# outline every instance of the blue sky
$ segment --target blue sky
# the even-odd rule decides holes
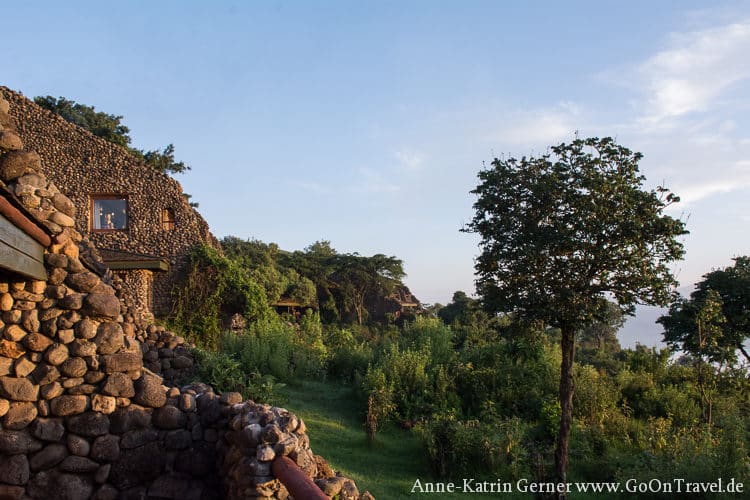
[[[578,132],[583,136],[615,136],[619,142],[646,155],[640,167],[651,187],[662,182],[684,198],[673,214],[688,220],[687,259],[674,267],[686,293],[710,268],[731,265],[731,257],[750,253],[750,149],[749,96],[750,6],[746,3],[673,1],[598,1],[554,2],[410,1],[226,2],[17,2],[3,7],[1,39],[6,50],[0,82],[27,95],[63,96],[124,117],[137,147],[155,149],[174,142],[177,157],[194,168],[180,179],[217,236],[233,235],[275,242],[285,249],[298,249],[325,238],[339,251],[396,255],[405,261],[408,285],[422,301],[446,303],[456,289],[472,291],[476,237],[457,231],[471,218],[476,172],[495,156],[538,153]],[[658,310],[643,307],[620,335],[624,345],[659,341]]]

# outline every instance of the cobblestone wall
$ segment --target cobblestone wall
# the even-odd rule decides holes
[[[170,311],[170,291],[185,262],[184,258],[193,246],[203,242],[217,244],[206,222],[185,200],[181,185],[175,180],[144,164],[124,149],[97,137],[37,105],[20,94],[0,86],[0,93],[10,104],[10,116],[16,119],[18,135],[28,149],[36,151],[41,159],[41,170],[72,203],[78,213],[74,226],[80,233],[88,235],[96,247],[141,254],[156,255],[167,259],[172,267],[168,273],[155,272],[153,281],[154,314],[165,315]],[[91,195],[121,195],[127,197],[128,228],[122,231],[93,232]],[[170,230],[162,228],[162,212],[169,208],[174,216],[175,228]]]
[[[16,196],[31,216],[52,234],[52,243],[45,251],[46,280],[9,279],[0,275],[0,499],[137,499],[288,498],[285,488],[270,474],[270,462],[281,454],[289,457],[328,494],[338,494],[340,499],[371,499],[369,493],[360,494],[351,480],[334,475],[325,462],[311,452],[304,422],[286,410],[244,401],[239,393],[215,394],[211,388],[198,382],[180,388],[171,384],[191,374],[195,362],[183,339],[147,321],[135,305],[129,286],[106,269],[93,244],[76,229],[76,206],[40,172],[40,155],[24,149],[4,99],[0,98],[0,184]]]

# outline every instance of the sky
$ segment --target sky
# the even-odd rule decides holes
[[[329,240],[339,252],[382,253],[404,259],[407,285],[422,302],[447,304],[455,290],[474,291],[473,261],[478,253],[477,236],[458,232],[472,217],[477,172],[496,157],[543,154],[547,147],[579,136],[614,137],[621,144],[645,154],[640,166],[649,188],[665,184],[683,199],[670,214],[687,222],[686,258],[673,267],[684,294],[709,270],[732,265],[731,258],[750,253],[750,63],[750,3],[727,1],[442,1],[176,1],[80,2],[14,2],[2,8],[0,39],[7,52],[0,70],[0,83],[30,96],[62,96],[124,118],[136,148],[157,150],[173,142],[177,159],[193,167],[178,179],[218,238],[230,235],[276,243],[286,250],[302,249],[318,240]],[[623,345],[658,345],[662,329],[653,323],[663,310],[642,306],[619,335]]]

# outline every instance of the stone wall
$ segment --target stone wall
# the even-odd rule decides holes
[[[0,93],[10,104],[10,115],[16,120],[18,135],[28,149],[36,151],[41,159],[41,170],[72,203],[78,213],[74,226],[80,233],[88,235],[96,247],[106,249],[163,257],[170,262],[170,272],[155,272],[153,281],[154,307],[153,312],[158,315],[169,314],[171,289],[185,263],[185,257],[193,246],[200,243],[218,244],[210,232],[207,223],[184,198],[182,188],[176,180],[146,165],[122,148],[97,137],[33,103],[22,95],[0,86]],[[128,229],[123,231],[91,232],[91,194],[125,195],[128,199]],[[163,209],[172,209],[175,219],[175,230],[162,229],[161,218]]]
[[[93,244],[76,229],[76,206],[41,173],[40,156],[24,149],[4,100],[0,97],[0,184],[17,197],[30,215],[52,235],[52,244],[45,250],[46,281],[0,278],[0,499],[136,499],[287,498],[287,491],[270,473],[270,462],[281,454],[291,458],[328,493],[337,492],[342,499],[372,498],[367,493],[360,495],[352,481],[334,475],[325,462],[311,452],[304,423],[288,411],[246,401],[237,393],[215,394],[210,387],[198,383],[177,388],[169,383],[186,377],[193,369],[193,357],[181,338],[145,320],[130,295],[129,287],[106,269]]]

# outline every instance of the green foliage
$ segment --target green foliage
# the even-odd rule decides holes
[[[40,96],[34,97],[34,102],[40,106],[59,115],[66,120],[90,132],[95,135],[124,148],[150,166],[161,172],[171,174],[183,173],[192,168],[183,162],[177,162],[174,158],[174,147],[171,143],[161,151],[157,150],[146,151],[130,147],[131,139],[129,135],[130,129],[122,123],[123,115],[113,115],[96,111],[95,107],[81,104],[63,97],[55,98],[49,95],[45,97]]]
[[[612,294],[623,313],[632,313],[635,303],[664,304],[669,301],[671,287],[677,284],[666,265],[682,257],[684,250],[677,238],[686,233],[683,223],[663,213],[668,206],[679,199],[663,187],[650,192],[643,189],[644,177],[639,174],[638,163],[642,156],[616,144],[611,138],[591,138],[551,147],[551,153],[539,157],[494,159],[492,168],[479,172],[480,184],[473,192],[478,198],[474,205],[476,215],[463,231],[479,233],[482,252],[476,262],[477,288],[486,306],[492,311],[517,312],[525,317],[540,320],[557,327],[584,326],[595,320],[605,320],[608,310],[604,293]]]
[[[194,351],[197,356],[199,370],[198,375],[200,380],[210,385],[219,392],[234,391],[242,393],[244,398],[263,403],[270,403],[279,401],[277,391],[285,385],[276,382],[274,377],[270,375],[261,375],[258,371],[246,372],[239,361],[229,352],[204,350],[199,348]]]
[[[675,350],[682,350],[713,362],[724,363],[735,363],[737,351],[741,352],[746,362],[750,362],[750,356],[744,346],[750,336],[750,261],[750,257],[745,256],[735,258],[733,266],[713,271],[705,275],[689,298],[679,298],[673,302],[667,315],[662,316],[658,321],[664,328],[664,341]]]
[[[562,358],[560,392],[561,420],[555,457],[558,480],[566,481],[568,446],[573,415],[573,365],[576,331],[597,321],[606,321],[611,296],[621,313],[632,314],[637,303],[663,305],[669,302],[671,288],[677,284],[667,265],[681,258],[685,251],[677,238],[686,233],[683,222],[664,214],[664,209],[680,199],[663,187],[646,192],[638,167],[642,155],[617,144],[610,138],[588,138],[552,147],[551,152],[540,157],[495,159],[491,168],[479,172],[480,183],[473,192],[477,197],[474,219],[462,230],[479,234],[481,253],[476,260],[477,289],[487,310],[497,313],[512,313],[523,319],[542,322],[560,329]]]
[[[451,414],[439,414],[418,427],[423,440],[434,472],[438,477],[445,478],[477,477],[478,473],[493,477],[508,479],[516,479],[528,474],[528,454],[522,444],[529,427],[516,417],[506,420],[460,420]]]
[[[63,97],[55,98],[49,95],[45,97],[40,96],[34,97],[34,102],[40,106],[59,115],[67,121],[87,130],[97,136],[127,149],[131,141],[129,128],[120,122],[124,117],[120,115],[113,115],[97,111],[94,107],[81,104]]]
[[[222,329],[222,319],[230,317],[234,314],[240,314],[250,321],[261,320],[267,317],[270,313],[263,290],[252,278],[246,270],[222,255],[215,249],[206,245],[202,245],[195,248],[191,254],[188,272],[182,281],[174,289],[175,303],[172,318],[174,325],[199,344],[213,348]]]

